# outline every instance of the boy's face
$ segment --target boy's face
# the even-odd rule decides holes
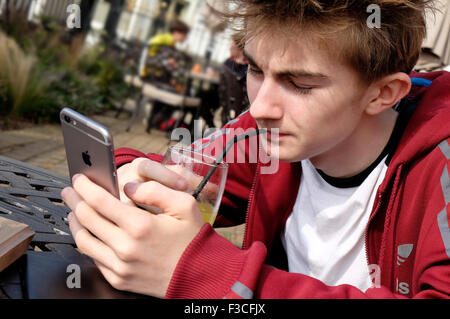
[[[278,156],[280,160],[292,162],[308,158],[320,169],[321,161],[330,161],[333,157],[333,153],[350,146],[348,141],[352,140],[366,115],[364,110],[368,102],[367,86],[363,85],[356,71],[340,62],[337,56],[337,50],[327,49],[312,40],[298,36],[296,43],[276,36],[269,37],[260,35],[247,42],[245,48],[245,54],[249,62],[247,82],[249,99],[251,104],[250,113],[257,123],[259,128],[279,128],[279,138],[268,136],[267,150],[269,154],[276,152],[270,149],[271,142],[279,144]]]

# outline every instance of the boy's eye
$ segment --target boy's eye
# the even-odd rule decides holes
[[[313,88],[314,87],[310,87],[297,85],[295,81],[289,78],[285,78],[286,83],[293,89],[297,92],[301,94],[310,94]],[[254,76],[260,76],[264,74],[263,71],[256,67],[251,65],[250,64],[247,70],[247,73]]]
[[[310,94],[313,88],[312,86],[309,86],[302,83],[303,84],[299,84],[295,79],[295,78],[290,77],[286,77],[285,80],[288,85],[297,92],[303,94]]]
[[[296,91],[303,94],[307,94],[311,93],[311,92],[313,88],[311,87],[299,86],[292,81],[290,81],[290,84],[293,88]]]

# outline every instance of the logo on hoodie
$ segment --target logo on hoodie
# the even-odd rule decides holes
[[[397,251],[397,265],[399,266],[406,261],[406,260],[410,255],[413,249],[413,244],[406,244],[402,245],[399,245]]]
[[[397,246],[397,266],[401,266],[408,258],[411,254],[413,249],[413,244],[403,244],[405,245],[401,245]],[[398,278],[396,278],[396,292],[404,295],[408,295],[410,292],[410,287],[409,283],[405,282],[400,282]]]

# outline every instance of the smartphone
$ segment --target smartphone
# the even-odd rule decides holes
[[[115,161],[113,139],[109,130],[104,126],[81,114],[67,107],[60,111],[60,119],[63,135],[69,172],[71,179],[76,173],[81,173],[85,175],[96,184],[102,187],[119,199],[119,191]]]

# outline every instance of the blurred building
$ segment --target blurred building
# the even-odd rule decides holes
[[[27,13],[28,19],[37,22],[43,14],[65,23],[69,14],[67,9],[70,4],[78,4],[82,9],[82,32],[87,33],[86,40],[87,45],[95,45],[107,34],[110,38],[129,43],[138,43],[145,45],[151,36],[166,29],[171,20],[178,18],[184,21],[191,27],[191,31],[186,42],[178,48],[200,59],[206,58],[216,63],[221,63],[228,57],[231,31],[227,29],[223,30],[221,25],[216,23],[213,16],[206,8],[205,1],[220,6],[223,0],[0,0],[0,15],[8,11],[5,7],[20,9]],[[450,61],[450,0],[436,0],[437,5],[440,11],[434,14],[427,14],[428,35],[422,46],[440,58],[441,63],[448,65]]]
[[[39,22],[41,16],[48,16],[65,23],[69,15],[68,8],[69,4],[79,4],[82,9],[82,24],[88,21],[86,43],[94,46],[107,33],[118,39],[127,42],[147,43],[150,37],[159,32],[165,31],[171,20],[178,18],[184,21],[191,27],[191,31],[185,43],[179,48],[193,56],[201,58],[208,54],[212,62],[221,63],[229,56],[230,31],[213,31],[207,18],[211,16],[205,9],[205,0],[0,0],[0,14],[5,11],[7,3],[10,8],[16,8],[26,11],[29,20]]]
[[[438,10],[432,14],[430,12],[427,16],[427,36],[423,44],[423,48],[429,49],[431,53],[435,54],[441,61],[445,65],[450,65],[450,0],[436,0],[435,5]]]
[[[7,4],[11,10],[21,10],[26,12],[28,19],[37,22],[42,15],[49,16],[61,21],[61,22],[65,22],[67,18],[67,9],[70,4],[76,4],[80,5],[82,0],[0,0],[0,14],[7,10]]]
[[[117,38],[129,42],[139,42],[143,44],[147,43],[151,36],[159,32],[165,31],[171,20],[178,18],[184,21],[192,28],[187,39],[179,48],[184,51],[195,57],[204,57],[209,52],[212,61],[218,63],[222,62],[229,56],[230,30],[223,30],[216,32],[208,26],[205,11],[205,0],[125,0],[120,10],[120,14],[118,18],[116,32]],[[95,44],[99,40],[107,22],[110,11],[114,10],[113,3],[109,0],[96,0],[96,4],[91,22],[91,31],[87,39],[88,43]]]

